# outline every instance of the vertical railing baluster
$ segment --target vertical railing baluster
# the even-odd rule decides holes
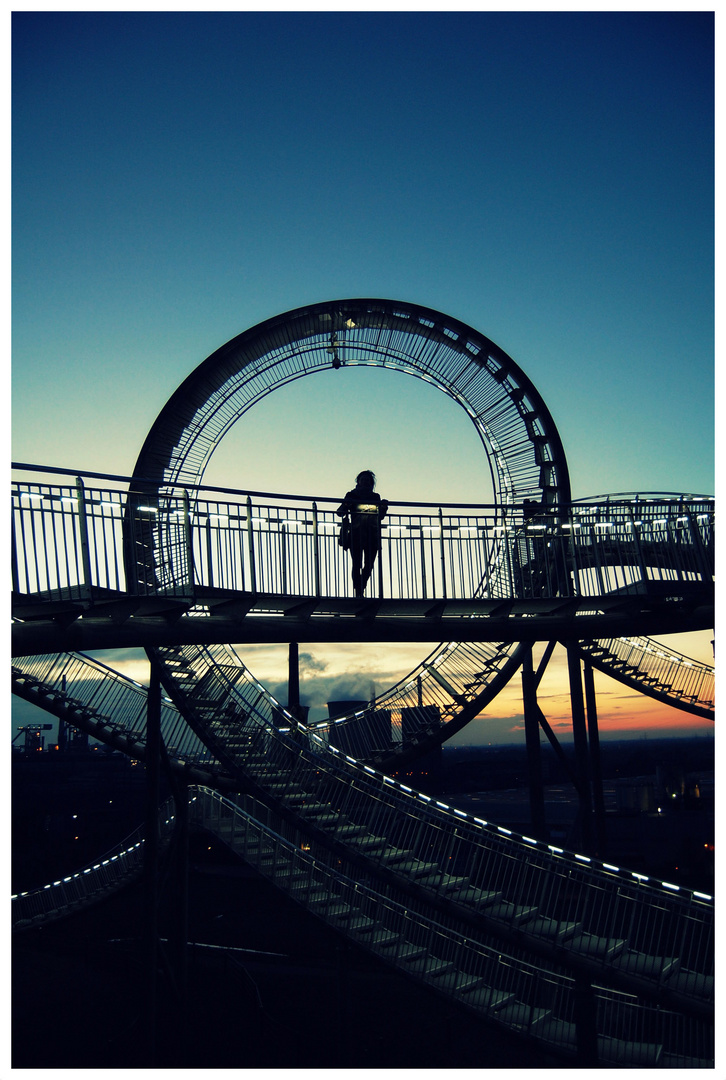
[[[424,537],[424,529],[423,525],[419,524],[419,544],[421,568],[421,599],[427,599],[426,559]]]
[[[250,567],[250,588],[252,593],[257,593],[257,583],[255,559],[252,517],[252,508],[251,497],[248,496],[246,501],[247,511],[247,522],[248,552]]]
[[[185,570],[187,577],[189,594],[193,595],[194,591],[194,565],[191,528],[190,505],[189,494],[187,490],[183,491],[183,523],[186,564]]]
[[[82,571],[82,580],[79,584],[81,596],[85,599],[90,599],[91,595],[92,581],[85,496],[85,489],[81,476],[76,476],[76,483],[79,529],[79,539],[81,551]]]
[[[697,557],[697,561],[702,578],[706,582],[712,578],[713,571],[709,564],[701,530],[694,524],[690,508],[686,514],[692,543],[695,549]]]
[[[207,583],[210,587],[214,587],[217,583],[215,580],[213,555],[212,554],[212,536],[211,515],[208,511],[206,521],[206,525],[204,532],[206,535],[206,558],[208,579]],[[200,540],[202,535],[202,531],[200,527]]]
[[[288,560],[287,553],[287,541],[288,533],[285,520],[283,519],[279,526],[281,561],[281,589],[282,595],[287,595],[288,591],[288,579],[287,564]]]
[[[442,582],[442,595],[443,599],[447,599],[447,588],[445,558],[444,533],[443,516],[442,508],[438,507],[439,526],[440,554]]]
[[[12,588],[13,594],[17,595],[20,591],[18,561],[17,541],[13,501],[11,495],[11,572]]]
[[[314,595],[319,598],[321,594],[320,587],[320,563],[319,540],[318,517],[318,511],[316,502],[312,502],[312,509],[313,531],[313,557],[314,579]]]

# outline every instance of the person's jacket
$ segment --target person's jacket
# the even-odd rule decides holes
[[[349,512],[352,528],[368,529],[379,524],[387,512],[389,502],[381,499],[378,493],[369,489],[357,487],[347,493],[336,513],[341,516]]]

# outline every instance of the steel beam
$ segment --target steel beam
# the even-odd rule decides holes
[[[627,636],[650,636],[712,629],[715,611],[711,605],[685,610],[676,605],[663,604],[644,610],[574,616],[488,617],[444,617],[440,618],[377,616],[366,617],[363,611],[356,617],[322,615],[302,620],[289,616],[257,616],[237,619],[211,614],[209,618],[179,618],[171,624],[163,618],[144,617],[132,618],[120,625],[107,618],[95,619],[91,610],[65,627],[54,619],[35,619],[11,624],[12,656],[40,655],[44,653],[122,648],[225,643],[258,644],[300,642],[434,642],[441,641],[506,642],[593,639]]]

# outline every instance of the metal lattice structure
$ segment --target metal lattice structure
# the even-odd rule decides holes
[[[316,304],[285,313],[246,331],[209,356],[181,385],[156,419],[142,448],[134,472],[135,482],[150,481],[150,492],[156,496],[166,485],[200,484],[213,451],[230,428],[256,403],[286,383],[335,365],[384,367],[423,379],[447,394],[463,408],[473,423],[488,458],[496,504],[505,507],[529,500],[550,506],[570,501],[570,484],[566,460],[559,434],[543,399],[521,368],[495,343],[464,323],[424,307],[391,300],[353,299]],[[137,541],[128,556],[128,578],[144,583],[179,565],[172,541],[160,558],[151,537]],[[469,700],[478,702],[471,716],[485,703],[488,684],[503,671],[516,646],[493,650],[471,675]],[[432,668],[445,678],[449,667],[460,667],[457,649],[447,642],[411,677],[427,679]]]
[[[250,500],[244,518],[249,546],[233,563],[244,588],[221,581],[224,528],[213,529],[200,484],[218,442],[253,405],[282,385],[332,365],[382,366],[428,381],[456,401],[473,421],[489,463],[494,495],[491,536],[477,536],[475,574],[465,576],[463,607],[450,620],[469,619],[469,640],[443,642],[406,680],[356,712],[310,728],[254,678],[231,646],[203,636],[150,649],[152,671],[166,691],[157,727],[171,775],[215,787],[197,794],[199,819],[300,904],[394,965],[492,1020],[558,1050],[617,1065],[708,1065],[712,1053],[713,898],[555,846],[538,836],[519,835],[447,805],[386,775],[395,748],[400,760],[447,738],[480,712],[519,667],[525,637],[545,626],[568,627],[573,612],[620,605],[628,618],[641,606],[708,604],[713,574],[713,505],[707,499],[632,499],[571,504],[566,460],[553,419],[533,385],[511,358],[476,330],[431,309],[386,300],[344,300],[297,309],[246,331],[210,356],[174,393],[145,440],[127,493],[115,502],[116,526],[102,518],[98,533],[88,532],[94,501],[77,485],[73,515],[56,517],[46,508],[63,493],[25,491],[37,509],[25,514],[20,491],[13,525],[32,530],[60,520],[63,539],[55,552],[79,551],[78,605],[94,604],[93,561],[121,528],[124,604],[164,601],[172,616],[204,622],[214,603],[259,603],[258,566],[271,574],[264,600],[283,621],[302,606],[310,617],[320,602],[320,519],[277,509],[256,532]],[[158,761],[142,690],[95,661],[70,654],[19,659],[13,667],[13,691],[126,753]],[[590,663],[669,703],[705,715],[713,712],[710,672],[642,637],[579,642]],[[426,555],[416,564],[414,601],[401,592],[409,570],[397,579],[395,603],[431,603],[441,626],[449,596],[446,557],[425,581]],[[506,642],[486,636],[487,603],[522,621]],[[85,902],[84,879],[106,881],[102,863],[66,881],[69,905]],[[39,893],[18,898],[21,916],[42,921],[48,900]],[[430,554],[445,547],[441,509],[429,523]],[[63,602],[58,575],[37,603]],[[288,554],[297,550],[299,577],[291,576]],[[331,586],[326,603],[350,603]],[[255,541],[276,552],[259,562]],[[405,550],[405,541],[390,535],[389,551]],[[124,848],[123,860],[134,867],[139,857]],[[233,802],[219,791],[237,791]]]

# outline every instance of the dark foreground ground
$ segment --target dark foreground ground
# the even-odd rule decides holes
[[[147,981],[139,944],[144,892],[139,884],[66,920],[13,937],[12,1067],[16,1069],[189,1068],[554,1068],[562,1063],[484,1024],[367,956],[303,911],[205,836],[194,839],[190,887],[189,940],[225,948],[190,947],[187,1007],[182,1008],[163,975],[159,981],[156,1059],[149,1059],[145,1006]]]

